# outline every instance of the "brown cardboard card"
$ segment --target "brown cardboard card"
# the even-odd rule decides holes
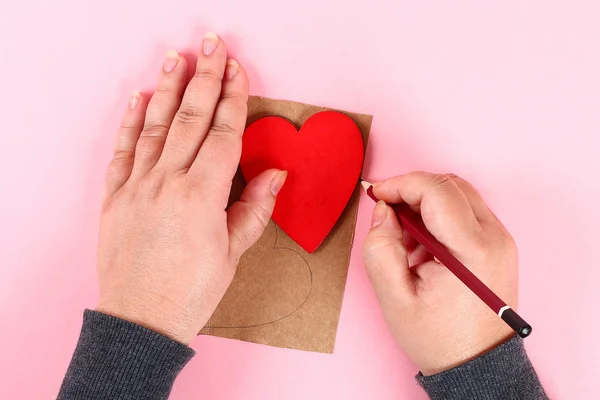
[[[271,220],[258,242],[245,253],[240,260],[233,282],[213,315],[200,333],[280,347],[326,353],[333,353],[337,328],[345,286],[356,221],[359,193],[358,186],[337,223],[324,241],[314,253],[308,253],[292,240]],[[299,127],[312,115],[328,108],[292,102],[251,96],[249,100],[247,125],[266,115],[277,115],[287,118]],[[361,131],[366,145],[373,116],[344,112],[355,120]],[[234,180],[231,202],[237,200],[245,183],[239,172]]]

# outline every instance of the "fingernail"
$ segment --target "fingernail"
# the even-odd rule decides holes
[[[136,91],[133,91],[131,94],[129,102],[129,108],[132,110],[136,109],[140,103],[141,99],[141,95],[140,92]]]
[[[380,199],[377,203],[373,212],[371,229],[381,224],[385,219],[387,215],[387,206],[385,202],[381,200]]]
[[[381,182],[376,182],[372,184],[373,186],[373,188],[375,188],[381,185],[383,183]]]
[[[279,193],[284,184],[287,177],[288,173],[287,171],[279,171],[274,177],[271,182],[270,187],[271,192],[275,197]]]
[[[232,80],[237,74],[239,70],[239,65],[236,60],[232,59],[228,59],[227,62],[226,67],[225,76],[227,80]]]
[[[219,39],[215,32],[207,32],[204,37],[203,40],[203,52],[205,56],[209,56],[215,50],[218,45]]]
[[[172,72],[175,68],[177,65],[179,61],[179,55],[176,51],[171,49],[167,51],[163,64],[163,71],[166,73]]]

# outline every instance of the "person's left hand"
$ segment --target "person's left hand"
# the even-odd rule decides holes
[[[98,268],[100,295],[97,310],[147,327],[185,344],[190,343],[211,316],[232,280],[240,256],[259,238],[271,216],[277,195],[286,178],[286,171],[268,170],[251,181],[245,189],[240,200],[226,209],[232,182],[240,158],[243,132],[247,116],[248,78],[243,68],[234,60],[228,59],[225,44],[212,32],[205,36],[194,76],[188,85],[186,60],[173,51],[167,52],[156,91],[150,100],[136,92],[132,96],[120,129],[114,155],[107,174],[107,192],[102,212],[98,251]]]

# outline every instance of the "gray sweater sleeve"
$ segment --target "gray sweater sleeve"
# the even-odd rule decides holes
[[[521,399],[534,400],[544,400],[548,398],[525,351],[522,339],[516,336],[509,341],[462,365],[432,376],[424,376],[419,373],[416,378],[418,383],[423,387],[432,400],[457,400],[470,399],[493,400],[504,399],[517,400]]]
[[[139,325],[94,311],[85,310],[80,337],[70,364],[58,395],[58,399],[63,400],[145,399],[152,400],[160,400],[167,399],[176,377],[195,353],[192,349]]]
[[[58,400],[76,399],[81,400],[130,399],[163,400],[168,398],[175,378],[194,354],[193,350],[160,334],[130,322],[94,311],[86,310],[79,340],[59,393]],[[487,353],[456,368],[428,377],[419,374],[416,379],[433,400],[480,399],[484,400],[513,399],[543,400],[547,397],[525,352],[521,339],[516,337]]]

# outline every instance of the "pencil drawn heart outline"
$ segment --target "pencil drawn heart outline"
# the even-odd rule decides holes
[[[219,325],[221,324],[212,325],[213,321],[213,316],[205,328],[210,329],[235,329],[256,328],[278,322],[287,318],[293,315],[303,307],[311,296],[313,287],[313,275],[311,267],[303,255],[299,252],[293,249],[286,247],[278,247],[278,243],[280,234],[279,230],[281,229],[274,223],[273,224],[275,237],[273,246],[268,251],[286,251],[294,253],[293,257],[297,257],[301,260],[300,264],[303,266],[307,273],[309,284],[307,293],[298,301],[294,302],[295,306],[290,308],[284,315],[273,317],[269,320],[250,324],[240,325],[227,324]],[[235,277],[230,289],[236,290],[235,282]],[[263,237],[268,241],[269,232],[266,231]],[[237,268],[250,268],[253,266],[243,266],[241,263]],[[244,296],[244,290],[242,290],[241,293],[235,295]],[[228,291],[224,297],[233,295]]]

